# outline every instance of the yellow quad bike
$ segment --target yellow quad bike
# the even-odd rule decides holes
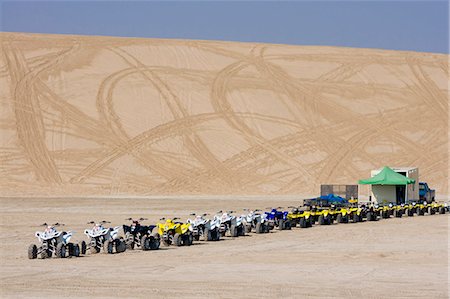
[[[440,214],[445,214],[445,208],[444,204],[440,203],[432,202],[432,203],[428,205],[427,210],[428,208],[428,213],[429,215]]]
[[[349,211],[349,219],[352,219],[353,223],[362,222],[363,220],[362,209],[358,207],[352,207],[348,209]]]
[[[180,222],[176,222],[172,221],[180,218],[168,219],[162,218],[159,220],[166,220],[162,223],[157,223],[156,228],[155,226],[154,231],[158,232],[161,237],[162,243],[166,246],[174,245],[175,246],[189,246],[193,244],[193,229],[190,223],[184,224]]]
[[[403,215],[410,217],[414,216],[414,212],[416,211],[416,207],[414,203],[414,205],[410,203],[411,204],[406,204],[402,207],[404,208]]]
[[[287,217],[290,221],[291,222],[291,226],[294,227],[298,224],[301,228],[305,228],[312,227],[314,220],[312,219],[311,212],[309,211],[303,210],[299,207],[300,208],[294,208],[288,213]]]
[[[435,213],[441,214],[445,214],[446,212],[446,205],[442,203],[434,203],[433,201],[432,206],[432,207]]]
[[[380,217],[381,218],[385,219],[389,219],[391,215],[391,207],[390,207],[387,205],[382,205],[384,206],[380,206],[377,210],[378,210],[378,214]]]
[[[315,212],[317,219],[317,221],[319,225],[329,225],[333,224],[333,220],[335,212],[333,210],[326,208],[320,208]]]
[[[370,204],[367,206],[363,206],[363,210],[362,214],[365,216],[367,221],[377,221],[378,219],[378,217],[381,213],[382,207],[378,206],[378,204]]]
[[[401,218],[405,213],[406,210],[405,205],[395,205],[391,207],[391,215],[397,218]]]
[[[349,221],[350,210],[346,208],[340,207],[339,206],[336,210],[336,222],[339,223],[348,223]]]
[[[424,213],[427,213],[427,205],[423,203],[419,203],[415,205],[416,209],[416,213],[418,216],[422,216],[426,214]]]

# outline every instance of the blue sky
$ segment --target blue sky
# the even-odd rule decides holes
[[[448,21],[449,7],[448,1],[246,1],[138,1],[134,2],[106,1],[89,2],[85,1],[1,1],[0,31],[120,36],[129,37],[172,38],[261,42],[301,45],[322,45],[405,50],[444,53],[449,53],[449,25]]]

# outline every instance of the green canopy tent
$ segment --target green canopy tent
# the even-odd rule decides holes
[[[414,184],[415,180],[407,177],[403,175],[396,172],[390,168],[386,166],[378,173],[378,174],[373,177],[367,179],[359,180],[359,184],[372,185],[403,185]]]

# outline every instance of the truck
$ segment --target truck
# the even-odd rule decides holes
[[[427,183],[425,182],[420,182],[419,185],[419,198],[420,202],[427,201],[425,202],[430,203],[435,200],[435,191],[434,189],[430,189]]]

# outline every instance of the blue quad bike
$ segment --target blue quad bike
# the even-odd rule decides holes
[[[277,207],[279,208],[272,208],[270,212],[265,212],[266,216],[267,214],[268,226],[269,230],[277,229],[280,230],[290,230],[291,228],[291,223],[289,219],[287,218],[288,212],[289,211],[280,211],[281,207]]]

